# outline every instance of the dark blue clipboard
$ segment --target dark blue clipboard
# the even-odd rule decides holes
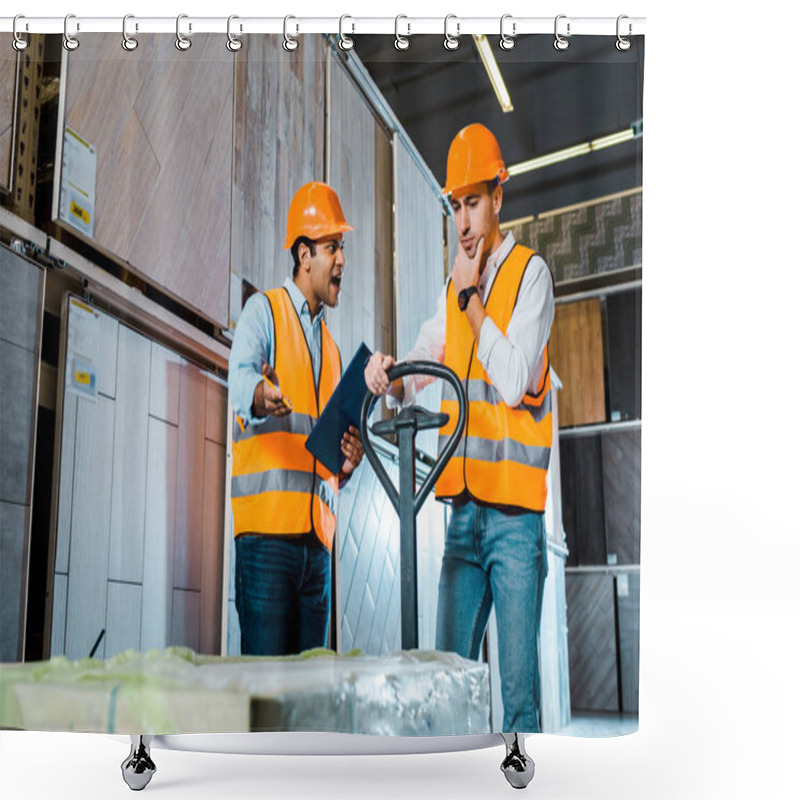
[[[362,402],[368,390],[364,378],[364,370],[373,352],[362,342],[346,369],[332,396],[320,415],[306,441],[305,446],[323,465],[335,475],[339,473],[345,463],[345,457],[341,450],[341,439],[351,424],[359,429]]]

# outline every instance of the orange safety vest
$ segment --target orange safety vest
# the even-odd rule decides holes
[[[465,430],[457,449],[437,482],[436,495],[438,499],[452,499],[467,491],[474,499],[491,505],[513,507],[541,512],[545,509],[547,472],[553,435],[550,388],[550,367],[547,343],[544,350],[545,369],[534,394],[526,393],[518,406],[511,408],[503,401],[476,355],[476,344],[467,315],[458,308],[457,297],[451,281],[447,290],[446,335],[444,363],[457,374],[465,390],[468,404]],[[506,335],[526,267],[534,251],[517,244],[499,267],[485,306],[486,312],[502,333]],[[455,427],[458,415],[458,402],[452,385],[443,380],[441,410],[450,415],[450,421],[440,430],[439,443],[440,452]]]
[[[233,427],[233,460],[231,494],[235,536],[245,533],[298,535],[313,531],[330,552],[335,529],[338,497],[338,479],[305,448],[305,443],[320,412],[325,407],[341,377],[341,361],[338,349],[324,322],[321,326],[321,361],[319,384],[316,388],[311,357],[302,326],[288,291],[281,288],[264,292],[272,309],[275,334],[275,370],[280,380],[281,391],[292,403],[292,413],[284,417],[269,416],[259,424],[250,424],[243,432],[236,422]]]

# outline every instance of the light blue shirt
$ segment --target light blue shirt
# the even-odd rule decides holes
[[[257,385],[262,379],[262,368],[265,363],[275,367],[275,325],[270,304],[263,292],[258,292],[248,299],[237,322],[229,359],[229,392],[234,412],[246,424],[264,421],[252,415],[253,396]],[[307,300],[291,278],[287,278],[283,285],[289,294],[293,305],[298,314],[311,355],[315,384],[318,385],[321,361],[321,328],[323,306],[312,320]]]

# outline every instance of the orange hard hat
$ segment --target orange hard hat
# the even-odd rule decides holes
[[[509,178],[498,143],[494,135],[482,124],[474,123],[465,127],[454,137],[448,152],[446,185],[442,194],[449,195],[458,190],[485,181],[498,179],[501,184]]]
[[[314,241],[333,234],[339,234],[353,230],[353,226],[347,223],[342,211],[339,199],[334,190],[324,182],[311,182],[302,186],[295,194],[290,204],[287,221],[287,231],[284,249],[290,249],[297,239],[302,236]]]

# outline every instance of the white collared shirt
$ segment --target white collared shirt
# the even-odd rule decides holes
[[[538,255],[532,255],[523,276],[518,296],[505,337],[492,319],[487,316],[481,327],[477,351],[478,358],[504,402],[511,407],[517,406],[526,392],[535,392],[545,366],[544,348],[548,340],[554,315],[554,299],[552,279],[545,261]],[[413,348],[404,356],[403,360],[425,359],[443,362],[445,348],[447,283],[437,300],[436,315],[423,323]],[[508,232],[497,250],[490,255],[478,283],[478,292],[485,306],[499,267],[515,245],[513,234]],[[406,379],[404,405],[414,402],[415,391],[431,381],[426,375]]]

